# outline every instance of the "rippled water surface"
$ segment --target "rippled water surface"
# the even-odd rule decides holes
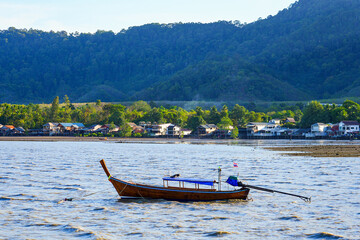
[[[283,156],[278,153],[262,149],[259,142],[239,142],[234,144],[170,144],[95,142],[0,142],[0,239],[134,239],[142,237],[146,239],[191,239],[212,238],[235,239],[360,239],[360,158],[324,158]],[[99,163],[104,158],[112,175],[118,178],[146,184],[162,185],[162,175],[180,173],[183,177],[217,178],[217,167],[222,166],[223,178],[239,173],[240,178],[249,184],[312,197],[312,203],[308,204],[300,199],[288,196],[251,190],[250,201],[186,202],[155,200],[120,200],[115,190],[109,182]],[[233,162],[238,162],[239,168],[233,168]],[[73,201],[61,201],[66,198],[73,198]],[[264,145],[273,145],[267,141]]]

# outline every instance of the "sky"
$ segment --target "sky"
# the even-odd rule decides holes
[[[0,0],[0,30],[4,30],[10,27],[23,28],[30,28],[48,31],[59,31],[93,33],[99,30],[111,30],[116,33],[131,26],[138,26],[150,23],[156,23],[199,22],[204,23],[215,22],[221,20],[232,21],[237,20],[243,23],[250,23],[260,18],[265,18],[270,15],[275,15],[282,9],[289,7],[296,0],[150,0],[37,0]]]

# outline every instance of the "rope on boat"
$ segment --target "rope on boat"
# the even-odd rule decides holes
[[[125,189],[128,185],[125,185],[125,186],[121,191],[119,194],[121,198],[121,194]]]
[[[80,199],[83,198],[96,194],[100,192],[103,192],[103,190],[101,190],[99,191],[85,195],[80,198]]]
[[[141,197],[142,198],[145,200],[146,200],[141,194],[138,189],[138,193]]]

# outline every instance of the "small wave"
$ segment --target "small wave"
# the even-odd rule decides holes
[[[0,201],[8,201],[13,200],[13,198],[7,197],[0,197]]]
[[[202,220],[226,220],[230,218],[225,217],[220,217],[214,216],[216,217],[206,217]]]
[[[41,226],[48,227],[56,227],[60,226],[60,224],[48,223],[44,222],[46,223],[34,223],[26,225],[26,227],[35,227],[33,226],[38,227],[43,227]]]
[[[320,217],[316,218],[316,220],[323,220],[330,219],[330,217]]]
[[[329,233],[325,232],[322,232],[318,233],[312,234],[308,234],[306,235],[310,238],[317,239],[341,239],[345,238],[342,236],[336,235]]]
[[[95,208],[91,211],[104,211],[108,209],[105,207],[97,207],[99,208]]]
[[[34,200],[35,196],[27,195],[22,195],[18,194],[20,195],[3,196],[0,197],[0,201],[15,201],[13,200],[20,201],[44,201],[42,200],[35,199]],[[24,197],[30,197],[28,198],[17,198],[21,196]]]
[[[206,236],[211,237],[221,237],[226,235],[231,234],[231,232],[223,231],[217,231],[213,232],[210,232],[206,233]]]
[[[76,236],[81,237],[96,237],[96,234],[94,232],[90,231],[88,231],[80,227],[73,226],[69,224],[68,225],[64,225],[61,229],[62,230],[65,232],[72,233],[76,233]]]
[[[125,234],[128,236],[134,236],[143,237],[143,233],[139,232],[132,232],[130,233]]]
[[[0,179],[11,179],[13,178],[5,177],[0,176]]]
[[[282,220],[288,220],[301,221],[302,219],[300,217],[296,216],[289,216],[287,217],[281,217],[277,219]]]
[[[68,190],[73,191],[84,190],[82,188],[74,187],[53,187],[51,188],[46,188],[48,189],[63,190]]]
[[[15,194],[10,196],[13,197],[18,197],[23,196],[32,197],[33,198],[37,196],[33,195],[29,195],[21,193],[19,194]]]
[[[50,223],[46,220],[44,220],[45,222],[38,223],[34,223],[26,225],[28,227],[45,227],[58,229],[68,233],[75,234],[76,234],[76,237],[92,238],[96,238],[97,236],[98,235],[91,231],[88,231],[80,227],[73,226],[69,224],[65,225],[63,225],[55,223]]]
[[[290,231],[293,229],[289,228],[282,228],[280,229],[277,230],[281,232],[286,231]]]

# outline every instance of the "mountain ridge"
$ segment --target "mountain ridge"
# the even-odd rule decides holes
[[[230,100],[275,101],[305,100],[340,97],[356,97],[360,96],[360,47],[360,1],[353,0],[299,0],[276,15],[247,24],[222,21],[206,24],[197,23],[157,24],[148,24],[127,29],[116,34],[110,31],[99,31],[93,34],[69,34],[65,32],[48,32],[10,28],[0,32],[0,102],[23,103],[33,103],[50,102],[56,96],[67,95],[74,101],[81,102],[101,100],[106,101],[145,100]]]

